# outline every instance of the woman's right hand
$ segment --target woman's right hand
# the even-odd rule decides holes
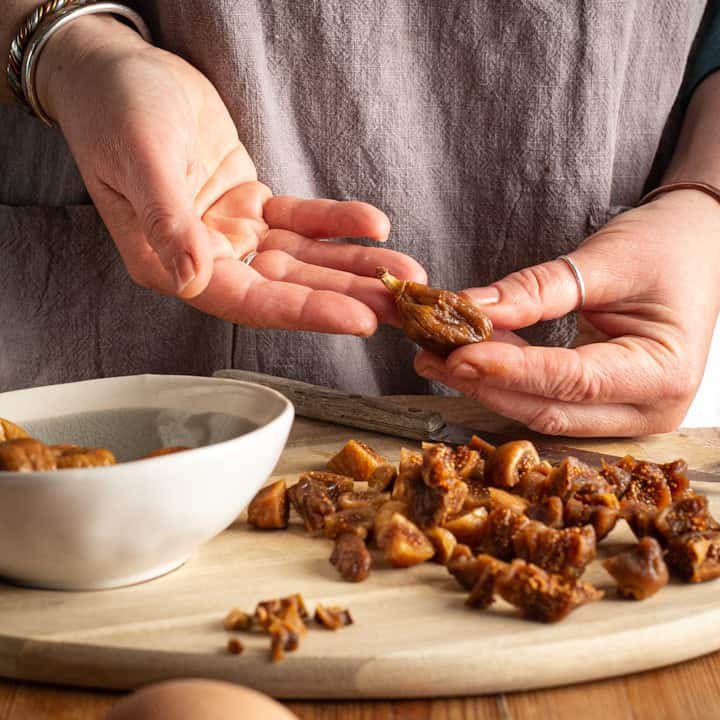
[[[38,94],[47,113],[57,121],[68,142],[93,201],[108,228],[131,277],[141,285],[185,299],[200,310],[237,323],[266,327],[370,335],[379,323],[397,320],[392,302],[374,277],[375,266],[384,265],[401,277],[424,281],[424,270],[411,258],[385,249],[323,242],[317,239],[336,237],[365,237],[384,242],[390,225],[384,213],[365,203],[273,198],[269,189],[258,181],[254,164],[240,141],[226,106],[209,80],[181,58],[145,43],[137,33],[108,16],[93,15],[75,20],[52,38],[38,64]],[[251,268],[237,260],[251,249],[260,252]]]

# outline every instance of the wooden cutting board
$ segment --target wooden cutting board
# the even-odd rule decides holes
[[[639,671],[691,658],[720,648],[720,581],[694,586],[671,584],[652,599],[640,603],[618,600],[597,561],[589,568],[585,578],[607,590],[607,598],[577,611],[558,625],[545,626],[520,620],[502,601],[489,612],[470,611],[464,607],[464,594],[441,566],[429,563],[404,571],[377,566],[366,583],[343,583],[327,560],[332,546],[326,539],[309,539],[298,527],[288,532],[257,533],[240,522],[202,548],[184,567],[160,579],[129,588],[91,593],[46,592],[0,585],[0,674],[20,679],[109,688],[130,688],[169,677],[202,676],[236,681],[284,698],[412,697],[473,694],[557,685]],[[280,664],[269,663],[266,636],[242,635],[247,650],[240,657],[227,654],[222,618],[232,605],[252,609],[257,601],[301,591],[310,607],[317,601],[350,607],[357,623],[336,633],[313,628],[299,650]],[[396,460],[402,441],[298,419],[275,476],[291,480],[301,471],[319,467],[351,436],[366,440]],[[660,461],[683,454],[696,469],[716,470],[720,453],[717,431],[694,431],[630,442],[584,442],[583,447],[616,454],[631,453]],[[425,405],[442,408],[453,421],[472,421],[488,430],[512,432],[512,427],[463,400],[427,399]],[[619,527],[601,546],[607,552],[633,540],[629,532]],[[720,515],[720,486],[707,483],[697,489],[709,495],[716,515]]]

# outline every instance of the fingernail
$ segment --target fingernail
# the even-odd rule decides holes
[[[451,374],[455,377],[467,379],[473,379],[477,378],[479,374],[477,369],[473,366],[468,363],[461,363],[451,370]]]
[[[482,288],[474,288],[471,290],[467,290],[462,293],[468,297],[475,305],[487,305],[499,303],[500,298],[500,294],[498,289],[492,286]]]
[[[172,272],[175,280],[176,292],[180,293],[196,278],[196,272],[194,262],[191,256],[187,253],[183,252],[175,256],[172,260]]]

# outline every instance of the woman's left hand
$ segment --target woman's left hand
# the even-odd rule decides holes
[[[682,190],[665,193],[652,202],[616,217],[571,254],[583,277],[587,294],[582,316],[600,339],[576,348],[531,347],[511,331],[564,315],[578,308],[579,290],[569,266],[560,259],[518,271],[487,287],[469,289],[464,293],[483,307],[497,330],[492,341],[465,346],[443,359],[422,351],[414,362],[418,373],[461,391],[491,409],[546,434],[578,436],[630,436],[674,430],[682,421],[701,381],[720,304],[720,204],[697,190]]]

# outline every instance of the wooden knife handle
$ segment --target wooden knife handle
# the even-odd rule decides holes
[[[265,374],[240,370],[228,369],[215,372],[213,376],[263,384],[280,392],[292,402],[298,415],[309,418],[416,440],[424,440],[445,425],[442,415],[414,407],[405,407],[395,402],[376,397],[345,394],[332,389],[313,385],[308,383]]]

